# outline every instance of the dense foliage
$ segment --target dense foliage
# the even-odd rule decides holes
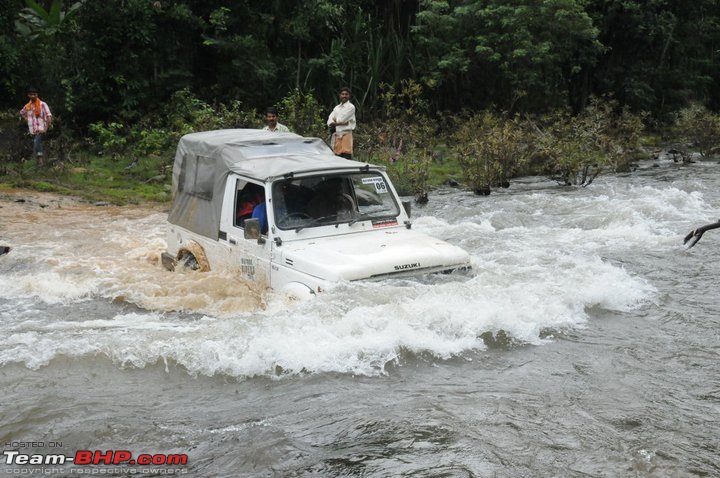
[[[0,0],[0,117],[0,141],[5,158],[19,157],[28,146],[15,140],[19,130],[12,113],[23,103],[26,86],[37,86],[57,117],[49,146],[62,158],[69,158],[74,147],[111,157],[166,155],[181,134],[194,130],[227,127],[256,127],[262,124],[261,112],[270,104],[279,108],[281,120],[299,134],[325,136],[324,119],[335,103],[338,86],[351,86],[359,118],[357,147],[360,156],[386,164],[403,181],[402,187],[422,200],[427,190],[428,172],[452,155],[472,188],[495,187],[533,164],[566,184],[587,184],[600,168],[625,169],[637,142],[638,130],[649,117],[656,124],[678,124],[681,140],[707,152],[718,146],[716,115],[720,105],[720,1],[679,2],[674,0],[391,0],[380,2],[361,0],[268,0],[263,2],[210,0]],[[713,128],[697,128],[699,119]]]
[[[360,111],[370,118],[382,104],[380,84],[399,86],[403,79],[422,81],[428,101],[438,110],[483,109],[493,106],[512,111],[541,112],[562,105],[581,111],[590,97],[611,94],[624,106],[656,113],[674,112],[690,98],[716,109],[720,104],[720,57],[720,4],[715,0],[684,2],[665,0],[391,0],[386,2],[314,0],[271,0],[263,2],[204,0],[113,0],[97,1],[27,0],[0,0],[0,55],[1,107],[15,107],[29,82],[35,85],[67,119],[80,126],[116,117],[135,119],[160,110],[174,93],[185,88],[210,105],[235,101],[260,109],[277,102],[294,90],[313,91],[327,108],[335,101],[334,91],[345,83],[353,88]]]

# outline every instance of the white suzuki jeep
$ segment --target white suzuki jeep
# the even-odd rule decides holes
[[[206,271],[216,268],[232,268],[248,278],[265,282],[269,287],[299,297],[311,296],[339,282],[469,269],[470,256],[460,248],[412,230],[409,216],[383,168],[335,156],[322,140],[285,133],[237,129],[187,134],[179,142],[173,168],[173,202],[169,215],[168,252],[162,254],[162,265],[171,270],[180,265]]]

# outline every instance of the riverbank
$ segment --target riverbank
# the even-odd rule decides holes
[[[166,160],[156,156],[149,156],[141,159],[120,157],[86,156],[70,162],[52,161],[44,166],[38,166],[34,160],[15,163],[5,169],[7,174],[0,176],[0,191],[11,189],[22,189],[71,196],[93,203],[99,202],[117,205],[136,204],[158,204],[167,203],[171,197],[171,181],[170,168],[163,164]]]
[[[0,175],[0,192],[11,190],[25,190],[33,193],[47,193],[73,197],[89,203],[124,205],[168,204],[171,198],[171,165],[165,157],[151,156],[140,158],[85,155],[71,162],[52,161],[44,166],[39,166],[32,160],[13,164],[5,168],[6,175]],[[427,168],[427,186],[432,190],[444,185],[467,189],[471,188],[462,182],[462,168],[456,159],[444,154],[437,154],[443,158],[434,160]],[[645,144],[642,160],[654,160],[661,164],[665,162],[684,164],[682,156],[669,148],[650,146]],[[403,189],[404,183],[399,176],[402,170],[394,170],[392,164],[389,170],[397,188]],[[697,152],[689,156],[704,161],[716,161],[718,157],[701,158]],[[361,161],[372,161],[359,153],[357,159]],[[401,194],[412,195],[411,191],[401,190]],[[543,176],[530,172],[529,176]],[[605,171],[603,175],[615,173]]]

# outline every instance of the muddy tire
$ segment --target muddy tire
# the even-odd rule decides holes
[[[192,253],[188,253],[188,254],[184,256],[181,262],[183,268],[186,269],[195,271],[200,270],[200,265],[195,257]]]

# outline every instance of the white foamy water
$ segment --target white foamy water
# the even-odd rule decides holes
[[[226,374],[237,377],[326,372],[343,372],[365,375],[383,374],[387,365],[402,363],[404,354],[427,354],[443,360],[486,348],[482,335],[502,331],[517,343],[543,344],[554,332],[586,326],[588,309],[598,307],[610,311],[627,311],[657,299],[657,289],[645,279],[604,256],[610,251],[645,247],[670,250],[677,247],[678,236],[668,232],[704,206],[699,192],[610,183],[591,190],[576,189],[561,191],[555,188],[481,198],[465,192],[449,191],[426,210],[416,208],[415,228],[459,245],[472,253],[473,271],[466,276],[442,276],[416,280],[346,283],[308,303],[295,304],[220,270],[209,273],[169,273],[158,265],[159,254],[164,250],[165,214],[136,208],[104,208],[74,204],[59,208],[39,208],[40,200],[22,204],[9,203],[2,209],[5,239],[15,249],[4,260],[5,273],[0,276],[0,297],[13,305],[0,310],[8,339],[0,350],[0,363],[20,362],[31,368],[41,367],[60,356],[80,358],[101,354],[121,366],[141,367],[171,360],[194,374]],[[98,318],[93,314],[60,312],[83,300],[136,305],[139,309]]]

